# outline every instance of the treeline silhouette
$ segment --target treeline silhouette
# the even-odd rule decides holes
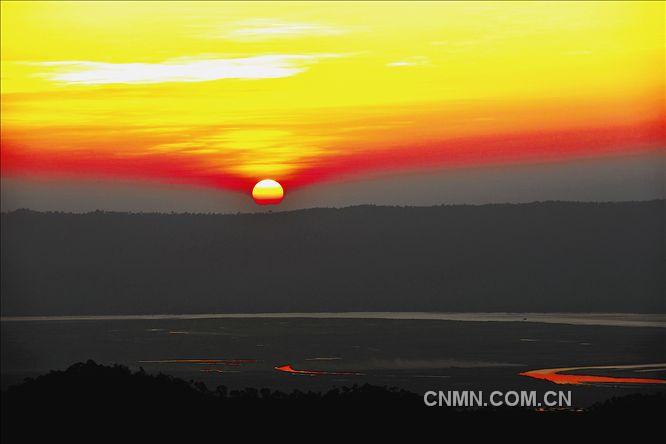
[[[296,391],[289,393],[267,389],[228,390],[224,385],[211,390],[202,383],[187,381],[162,374],[152,375],[141,371],[133,372],[121,365],[105,366],[90,362],[74,364],[65,371],[54,371],[11,387],[2,394],[2,438],[22,437],[21,442],[29,442],[32,436],[44,434],[53,438],[57,433],[84,430],[99,433],[109,428],[134,433],[140,429],[149,430],[153,438],[169,435],[174,427],[167,421],[174,420],[179,424],[199,427],[207,421],[218,422],[249,414],[254,425],[264,425],[266,420],[290,418],[291,426],[299,426],[307,417],[318,416],[334,424],[340,415],[365,415],[378,413],[397,416],[399,412],[419,412],[421,421],[431,421],[432,425],[497,420],[500,424],[509,419],[519,419],[522,433],[539,424],[544,415],[560,424],[577,427],[600,420],[608,430],[613,426],[611,420],[629,422],[643,434],[651,430],[659,431],[666,408],[666,398],[663,393],[631,395],[612,399],[583,410],[556,410],[541,412],[528,408],[491,407],[469,408],[425,407],[422,395],[394,388],[368,385],[336,388],[323,393]],[[386,422],[382,427],[391,428]],[[211,436],[218,432],[211,429]]]
[[[644,202],[600,203],[551,202],[515,205],[404,207],[359,206],[340,209],[313,209],[289,212],[233,215],[92,213],[84,214],[44,213],[22,210],[2,214],[2,315],[45,315],[321,311],[475,311],[664,312],[664,200]]]

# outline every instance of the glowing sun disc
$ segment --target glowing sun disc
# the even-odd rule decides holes
[[[252,196],[256,203],[261,205],[276,204],[280,203],[284,196],[284,191],[281,185],[277,181],[270,179],[265,179],[258,182],[254,187],[252,191]]]

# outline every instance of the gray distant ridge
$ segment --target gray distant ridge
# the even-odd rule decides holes
[[[357,206],[339,209],[325,208],[271,213],[234,215],[94,213],[81,214],[43,213],[24,210],[1,214],[2,269],[1,290],[1,316],[127,315],[181,313],[334,312],[353,311],[394,312],[575,312],[664,313],[664,199],[641,202],[603,203],[556,202],[418,207]]]

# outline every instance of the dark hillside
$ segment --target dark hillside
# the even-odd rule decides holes
[[[18,211],[2,215],[2,315],[50,315],[302,311],[529,311],[664,312],[664,200],[645,202],[613,203],[578,203],[554,202],[514,205],[414,207],[387,207],[365,206],[336,209],[316,209],[279,213],[224,215],[91,213],[71,214]]]

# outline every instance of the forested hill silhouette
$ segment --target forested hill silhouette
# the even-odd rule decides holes
[[[614,436],[626,429],[616,427],[624,423],[635,438],[638,430],[642,436],[663,435],[663,416],[666,406],[666,397],[661,393],[626,395],[599,403],[582,410],[551,410],[543,412],[525,407],[477,407],[471,408],[425,407],[422,394],[386,387],[368,385],[334,388],[326,392],[296,391],[288,393],[268,389],[248,388],[230,391],[224,385],[211,390],[201,382],[187,381],[165,375],[152,375],[142,371],[134,372],[123,366],[103,366],[90,361],[75,364],[63,371],[54,371],[14,386],[2,393],[0,415],[3,442],[31,442],[36,438],[66,438],[64,442],[78,442],[71,437],[85,436],[87,443],[94,434],[119,432],[136,437],[138,432],[149,433],[152,440],[165,437],[171,443],[175,431],[186,430],[191,434],[194,430],[216,439],[223,433],[215,424],[243,424],[250,419],[259,431],[251,430],[253,436],[264,431],[274,437],[285,423],[294,429],[304,424],[330,423],[338,417],[360,418],[365,425],[373,414],[379,414],[384,423],[377,426],[380,430],[395,433],[395,427],[386,427],[386,419],[395,419],[394,424],[406,420],[405,413],[409,412],[409,433],[414,434],[414,422],[422,428],[434,423],[448,431],[462,424],[467,431],[470,426],[493,425],[487,432],[494,435],[509,422],[519,423],[519,433],[541,433],[553,426],[563,427],[567,436],[580,436],[579,432],[590,431],[597,438]]]
[[[309,311],[485,311],[664,312],[664,200],[644,202],[598,203],[551,202],[513,205],[410,207],[359,206],[340,209],[314,209],[289,212],[229,215],[92,213],[84,214],[42,213],[23,210],[2,214],[2,315],[49,315]]]

